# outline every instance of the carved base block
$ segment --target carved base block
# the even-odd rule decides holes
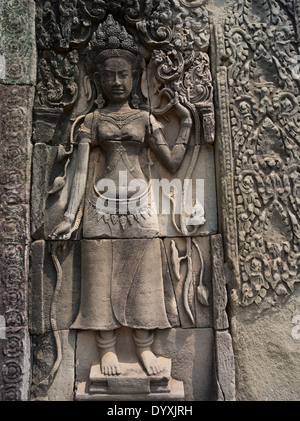
[[[126,363],[120,363],[121,367],[121,374],[117,376],[112,376],[102,375],[99,364],[91,366],[89,381],[83,382],[77,384],[76,400],[85,400],[106,401],[115,400],[119,401],[126,400],[134,401],[171,400],[183,400],[184,394],[183,382],[176,380],[171,377],[171,360],[163,357],[158,357],[163,369],[161,373],[150,376],[147,375],[138,362]]]

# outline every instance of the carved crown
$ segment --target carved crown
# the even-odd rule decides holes
[[[138,53],[139,51],[138,47],[133,38],[126,30],[124,26],[115,21],[112,15],[108,15],[108,16],[105,22],[99,24],[98,28],[94,33],[88,45],[88,51],[99,51],[115,49],[128,51],[132,53]]]

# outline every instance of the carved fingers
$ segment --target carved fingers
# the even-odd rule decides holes
[[[70,221],[63,220],[53,231],[50,235],[49,237],[53,240],[66,240],[70,238],[71,234],[71,229],[72,225]]]
[[[181,120],[184,119],[189,119],[192,126],[192,121],[190,112],[188,108],[180,103],[178,100],[174,105],[174,109],[177,115]]]

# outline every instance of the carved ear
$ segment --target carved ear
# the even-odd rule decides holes
[[[96,96],[100,94],[102,94],[101,83],[101,74],[99,72],[95,72],[94,75],[93,81],[96,87]]]
[[[89,76],[85,76],[84,79],[83,83],[84,91],[87,101],[90,102],[93,96],[93,91],[92,82]]]

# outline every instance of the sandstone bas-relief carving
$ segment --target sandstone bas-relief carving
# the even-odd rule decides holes
[[[232,7],[232,12],[225,22],[225,43],[226,53],[230,61],[228,69],[228,81],[230,88],[230,119],[232,130],[233,156],[235,161],[235,193],[237,210],[238,244],[241,284],[241,303],[246,306],[254,304],[262,311],[271,307],[276,307],[292,293],[297,282],[298,252],[299,248],[298,239],[299,216],[297,196],[298,162],[299,158],[297,147],[299,132],[297,121],[299,117],[299,102],[297,95],[299,88],[299,80],[293,77],[293,59],[297,54],[297,32],[290,16],[291,6],[283,2],[265,1],[258,5],[252,0]]]
[[[42,313],[43,324],[35,332],[53,332],[57,350],[61,347],[60,329],[91,329],[102,332],[95,337],[102,356],[102,372],[94,376],[94,366],[89,374],[94,396],[98,400],[103,376],[119,379],[122,375],[115,375],[121,368],[115,351],[117,335],[111,331],[123,325],[135,328],[135,348],[150,378],[160,375],[151,373],[162,370],[161,388],[169,389],[170,368],[165,372],[165,362],[152,354],[153,328],[178,326],[214,329],[216,290],[212,289],[211,256],[212,250],[208,236],[216,232],[216,212],[214,188],[213,143],[214,123],[211,80],[207,53],[208,39],[206,11],[198,4],[180,2],[135,2],[132,9],[101,1],[93,10],[90,2],[78,2],[77,7],[67,2],[57,2],[60,8],[52,8],[50,2],[37,2],[37,21],[39,56],[39,74],[34,116],[35,162],[33,187],[37,201],[33,206],[33,235],[36,240],[36,258],[43,262],[42,277],[46,286],[50,281],[54,299],[50,305],[51,324],[47,320],[48,316],[34,298],[32,304],[33,332],[35,328],[34,315]],[[118,185],[120,171],[126,174],[126,185],[137,178],[142,180],[145,196],[151,191],[151,180],[164,178],[168,180],[203,177],[209,188],[204,205],[197,203],[182,214],[154,215],[152,203],[134,213],[121,213],[122,186]],[[67,312],[70,322],[61,323],[59,312],[64,285],[64,273],[73,273],[63,268],[68,238],[80,242],[81,270],[81,298],[76,321],[74,315],[74,300]],[[49,385],[64,363],[63,351],[58,353],[50,376],[40,375],[40,380],[35,382],[33,395],[38,395],[42,386]],[[100,180],[104,178],[114,181],[118,188],[119,198],[106,197]],[[44,240],[49,244],[57,279],[45,277],[49,263],[45,259]],[[118,211],[112,214],[99,212],[99,203],[111,204]],[[99,291],[94,280],[102,278],[101,294],[102,306],[98,306]],[[144,306],[146,295],[157,311],[150,311],[150,305]],[[144,66],[136,66],[138,53],[143,56]],[[184,391],[180,388],[173,398],[182,399]],[[146,389],[153,393],[153,385],[147,380]],[[109,88],[110,78],[119,85]],[[200,15],[203,20],[195,24]],[[165,350],[159,354],[169,356]],[[125,284],[128,296],[123,293]]]
[[[26,337],[26,312],[25,310],[27,294],[27,258],[26,239],[23,243],[23,229],[22,232],[22,239],[19,241],[16,235],[16,231],[12,228],[12,221],[16,221],[21,214],[20,209],[13,206],[13,208],[7,206],[8,201],[12,205],[19,203],[19,200],[27,206],[28,201],[21,199],[27,196],[29,189],[29,172],[24,170],[25,179],[22,174],[22,180],[28,180],[24,184],[19,182],[15,172],[19,172],[20,164],[19,155],[14,148],[9,147],[12,143],[16,146],[16,142],[22,138],[21,146],[30,145],[30,141],[28,137],[31,127],[30,121],[24,121],[23,118],[31,115],[31,99],[33,91],[32,86],[28,89],[30,91],[28,96],[29,100],[24,108],[24,97],[28,97],[23,91],[24,86],[11,86],[10,84],[18,83],[22,84],[27,83],[34,84],[34,70],[35,64],[32,41],[33,21],[33,5],[35,2],[28,0],[12,1],[14,0],[8,0],[0,5],[3,8],[1,32],[4,32],[5,36],[1,37],[1,53],[5,52],[5,57],[9,56],[7,72],[5,79],[1,79],[2,85],[9,84],[8,86],[2,86],[2,93],[1,98],[5,103],[9,110],[11,125],[7,125],[4,119],[2,122],[2,134],[3,144],[2,153],[4,165],[7,170],[4,178],[1,183],[5,197],[5,208],[3,217],[5,221],[2,226],[4,227],[2,240],[5,249],[9,241],[8,255],[4,253],[1,261],[4,275],[1,280],[1,296],[2,314],[4,314],[5,320],[6,339],[1,339],[1,364],[3,363],[0,372],[1,394],[0,400],[11,400],[26,399],[27,396],[26,391],[28,379],[27,376],[28,365],[26,368],[26,360],[28,360],[28,354],[27,349],[28,341]],[[274,2],[270,0],[261,2],[256,1],[254,2],[247,1],[242,4],[238,2],[233,5],[233,9],[228,12],[231,17],[233,10],[238,17],[239,25],[244,16],[251,37],[255,34],[254,30],[259,28],[249,25],[253,17],[249,18],[249,11],[254,10],[257,18],[264,11],[263,21],[268,20],[270,16],[268,9],[272,9],[271,17],[274,28],[288,17],[288,21],[292,22],[292,26],[299,35],[299,18],[297,24],[297,17],[296,13],[299,8],[297,3],[284,1]],[[259,289],[249,299],[249,283],[245,289],[244,304],[254,303],[249,312],[256,308],[258,303],[259,309],[263,309],[266,302],[266,308],[271,303],[264,300],[272,295],[272,299],[278,303],[281,296],[283,298],[292,293],[293,289],[293,284],[290,289],[286,287],[282,277],[279,283],[283,283],[284,287],[289,293],[279,296],[277,292],[273,293],[274,289],[269,288],[266,296],[263,288]],[[43,156],[48,160],[49,169],[52,167],[51,159],[55,160],[56,148],[42,144],[37,144],[34,151],[35,157],[34,161],[35,171],[37,173],[36,163],[40,162],[40,168],[46,168],[43,163],[47,161],[37,158]],[[80,2],[80,13],[76,13],[80,16],[84,9],[86,20],[85,22],[87,31],[90,29],[88,17],[96,19],[102,14],[91,13],[91,7],[92,2]],[[291,69],[289,66],[284,65],[282,69],[280,57],[285,57],[285,53],[283,56],[275,56],[280,60],[276,63],[279,79],[282,71],[283,81]],[[44,123],[46,126],[46,117],[49,123],[48,128],[52,127],[52,120],[50,116],[56,117],[60,115],[55,108],[55,103],[53,108],[48,109],[43,118],[45,119]],[[50,25],[54,40],[63,39],[60,33],[61,29],[59,20],[56,15],[55,19],[58,19],[58,24],[53,26]],[[175,11],[180,11],[182,17],[186,16],[186,2],[177,2],[179,8]],[[64,48],[68,48],[67,43],[59,43],[60,55],[58,59],[59,66],[62,62]],[[47,329],[48,315],[47,311],[45,311],[41,320],[41,329]],[[14,121],[21,121],[22,133],[26,126],[28,130],[25,137],[19,133],[19,128],[15,126]],[[47,143],[57,145],[60,143],[52,134],[48,135]],[[58,326],[61,336],[68,331],[62,331],[68,324],[64,325],[65,321],[60,319]],[[66,65],[66,73],[62,72],[59,81],[64,81],[63,76],[69,74],[72,79],[75,74],[68,70]],[[289,265],[290,260],[285,260],[287,255],[281,252],[280,260],[288,262],[289,268],[289,273],[293,267]],[[291,44],[283,39],[283,42],[275,43],[271,48],[282,46]],[[288,25],[284,22],[283,27],[283,31],[276,29],[273,33],[277,35],[287,30]],[[48,350],[54,360],[55,354],[55,348],[49,345]],[[254,291],[258,278],[255,273],[254,282],[251,282],[250,287]],[[268,365],[268,359],[262,362],[260,354],[258,364],[259,368],[264,364]],[[281,127],[279,123],[279,118],[276,113],[275,119],[271,118],[276,126]],[[296,224],[293,222],[293,238],[290,244],[294,243],[296,228]],[[44,300],[43,304],[47,305],[51,303],[51,293],[48,300],[42,295]],[[38,174],[44,175],[44,180],[41,176],[41,181],[45,181],[48,187],[48,178],[42,171]],[[228,242],[227,247],[231,245],[233,235],[230,234],[227,238]],[[198,33],[202,36],[197,39],[203,39],[204,30],[198,28]],[[70,36],[71,30],[63,31],[65,38]],[[38,248],[41,244],[45,245],[42,239],[41,242],[35,242],[34,247]],[[231,199],[231,201],[234,197],[234,193],[231,191],[226,192]],[[294,111],[285,119],[295,119]],[[25,156],[29,159],[30,154],[26,153],[23,156],[24,148],[21,153],[24,158],[23,162],[25,162]],[[266,31],[262,30],[257,40],[259,44],[259,41]],[[228,166],[232,165],[231,154],[227,160]],[[43,271],[39,280],[47,281],[47,277],[43,276]],[[57,12],[57,2],[52,2],[55,12]],[[39,137],[35,140],[38,142],[46,140],[46,138]],[[252,343],[248,350],[250,356],[253,349]],[[68,269],[73,267],[70,265],[62,271],[66,274]],[[54,285],[56,277],[54,273],[51,279]],[[37,335],[34,339],[45,339],[45,337]],[[10,98],[15,98],[18,97],[18,102],[11,101]],[[51,257],[46,247],[45,252],[47,257]],[[280,269],[280,261],[275,259],[275,262]],[[67,296],[66,290],[63,290],[63,299]],[[292,253],[291,262],[295,260],[295,254]],[[224,65],[221,73],[224,75],[226,68]],[[43,238],[38,236],[34,230],[34,238]],[[68,306],[64,307],[64,315],[66,315]],[[296,192],[296,185],[290,180],[291,186],[294,186]],[[45,363],[46,355],[45,351],[43,362],[41,366]],[[292,195],[289,195],[290,199],[287,202],[289,207]],[[93,2],[94,12],[96,9],[96,2]],[[46,38],[50,39],[49,34],[45,31]],[[40,216],[43,212],[43,207],[41,205],[40,212]],[[67,2],[60,2],[63,8]],[[294,96],[297,87],[291,91]],[[290,31],[291,37],[294,39],[293,31]],[[242,356],[245,361],[245,354],[241,351]],[[226,97],[223,105],[226,109]],[[65,257],[62,251],[60,259]],[[274,283],[274,287],[276,291],[278,285]],[[69,137],[66,129],[66,135],[65,140]],[[42,289],[41,281],[37,284]],[[41,3],[47,2],[36,2],[39,7]],[[15,112],[15,107],[18,107],[18,113]],[[222,49],[222,41],[218,44]],[[241,157],[245,150],[241,149]],[[225,78],[225,84],[221,84],[223,89],[226,84]],[[1,70],[1,76],[3,76],[3,67]],[[230,221],[233,220],[232,215],[230,215]],[[48,5],[45,9],[51,10]],[[32,222],[37,223],[34,217]],[[241,15],[237,12],[240,10],[242,11]],[[66,353],[66,348],[64,348],[64,356]],[[46,372],[43,371],[41,379]],[[64,15],[65,23],[67,14]],[[246,37],[249,44],[250,38]],[[7,97],[10,102],[5,102]],[[55,398],[55,393],[50,398]],[[251,55],[251,49],[247,52]],[[33,183],[36,189],[37,183]],[[268,284],[269,275],[266,279]],[[274,377],[274,373],[272,370],[272,377]],[[172,3],[175,8],[175,1]],[[52,14],[47,12],[49,17]],[[224,131],[224,138],[227,131]],[[280,354],[284,355],[281,349]],[[247,375],[244,378],[252,377]],[[101,20],[104,16],[103,14],[100,18]],[[277,74],[277,70],[275,70],[274,74]],[[50,115],[50,110],[54,111]],[[15,189],[17,184],[17,194]],[[234,227],[233,223],[229,227]],[[272,268],[272,272],[277,271]],[[278,316],[278,320],[283,318]],[[39,222],[36,226],[40,227]],[[39,346],[35,347],[38,351]],[[52,368],[50,363],[49,370]],[[97,5],[100,11],[99,3]],[[194,4],[199,2],[190,2]],[[296,29],[298,24],[298,33]],[[298,83],[293,80],[292,83]],[[270,118],[270,109],[268,112]],[[17,165],[17,171],[14,170]],[[262,248],[264,251],[264,242]],[[64,287],[67,285],[64,281]],[[249,339],[249,344],[251,343],[251,339]],[[64,260],[63,265],[67,262]],[[34,318],[33,323],[37,320]],[[7,140],[9,140],[9,146],[8,145]],[[284,169],[288,169],[287,165]],[[271,222],[271,226],[275,219]],[[21,284],[21,292],[19,287]],[[293,370],[293,378],[295,376]],[[75,18],[74,23],[77,23]],[[271,39],[268,34],[268,39]],[[73,35],[73,40],[76,38]],[[260,51],[261,46],[257,51]],[[264,100],[267,98],[264,95]],[[38,198],[35,195],[35,200]],[[282,202],[284,207],[285,202]],[[241,240],[240,244],[244,243]],[[14,259],[17,255],[17,260]],[[250,314],[255,314],[255,311]],[[73,316],[70,320],[73,321]],[[63,374],[66,375],[66,370]],[[248,384],[246,389],[249,389]],[[265,39],[263,43],[265,46]],[[291,52],[293,55],[293,48]],[[59,55],[58,51],[55,52]],[[183,20],[183,17],[179,22]],[[187,20],[186,24],[188,28]],[[254,49],[256,49],[256,43]],[[36,263],[38,260],[34,260]],[[58,378],[59,372],[56,378]],[[21,219],[24,220],[23,216]],[[281,386],[279,389],[282,390]],[[50,285],[55,286],[50,283]],[[275,171],[274,169],[273,176]]]
[[[1,138],[1,152],[0,156],[1,174],[0,186],[1,204],[0,218],[1,230],[1,253],[0,264],[1,270],[0,293],[1,334],[0,347],[0,400],[7,401],[25,400],[28,396],[30,368],[30,359],[29,338],[27,325],[28,273],[29,268],[28,259],[30,236],[28,228],[29,218],[31,153],[32,149],[31,140],[32,124],[31,115],[34,95],[35,71],[35,46],[33,34],[34,30],[34,9],[31,1],[23,1],[17,2],[9,0],[1,3],[0,24],[0,72],[1,120],[0,124]]]
[[[52,238],[68,239],[86,188],[89,154],[89,145],[100,145],[106,160],[104,172],[99,180],[95,179],[85,198],[85,219],[83,223],[83,238],[96,238],[103,235],[103,229],[99,228],[100,234],[96,234],[101,221],[108,225],[112,238],[125,237],[126,241],[114,240],[107,253],[112,256],[112,260],[108,259],[102,243],[98,250],[94,241],[91,251],[88,242],[82,242],[82,251],[83,259],[81,305],[79,315],[71,328],[99,330],[98,344],[101,351],[101,369],[104,374],[120,374],[120,369],[115,350],[115,329],[121,326],[128,326],[135,329],[136,352],[149,374],[155,374],[161,371],[159,364],[152,352],[150,346],[154,340],[148,330],[171,327],[165,310],[161,269],[159,240],[152,238],[158,235],[158,228],[154,213],[149,208],[148,200],[134,212],[124,214],[121,207],[128,209],[131,193],[128,186],[132,180],[143,180],[144,190],[140,190],[137,202],[142,201],[149,191],[148,184],[141,170],[138,156],[144,141],[166,165],[175,172],[183,159],[191,128],[191,119],[188,111],[178,102],[173,105],[181,120],[181,130],[172,150],[170,150],[155,119],[146,112],[130,108],[129,98],[132,91],[133,79],[132,73],[136,58],[126,50],[106,50],[97,57],[101,88],[105,104],[103,108],[87,115],[80,130],[76,172],[74,177],[70,201],[62,223],[52,232]],[[113,181],[116,188],[116,196],[109,197],[104,191],[99,191],[96,186],[105,178]],[[103,203],[108,202],[109,211],[105,213],[105,207],[98,210],[102,218],[97,218],[97,204],[95,195],[101,196]],[[126,176],[127,185],[119,185],[119,175],[122,170]],[[129,241],[131,237],[150,239],[142,241]],[[110,200],[117,209],[114,214]],[[127,196],[127,203],[121,199]]]
[[[291,338],[290,329],[292,315],[297,314],[299,306],[299,286],[297,273],[298,237],[297,185],[298,139],[297,131],[299,82],[293,75],[295,58],[299,45],[299,11],[298,2],[248,0],[235,2],[214,2],[213,19],[215,42],[215,64],[212,68],[217,80],[215,94],[220,111],[220,125],[217,137],[222,185],[220,187],[223,212],[219,214],[222,219],[227,261],[232,269],[231,285],[230,317],[237,372],[237,399],[242,400],[297,400],[297,384],[300,375],[295,370],[299,344]]]

